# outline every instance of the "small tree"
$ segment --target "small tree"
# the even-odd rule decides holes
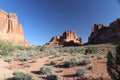
[[[108,73],[112,79],[116,80],[120,80],[120,44],[118,44],[118,46],[116,48],[116,54],[115,55],[110,52],[108,52],[107,57],[107,69]]]

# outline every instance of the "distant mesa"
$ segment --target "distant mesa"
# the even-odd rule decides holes
[[[119,43],[120,41],[120,18],[118,18],[118,19],[111,23],[110,24],[108,27],[106,25],[102,24],[96,24],[92,27],[92,31],[89,38],[88,39],[88,44],[94,44],[109,43]]]
[[[48,45],[57,45],[70,46],[77,46],[82,45],[82,39],[77,37],[77,34],[73,31],[65,31],[62,36],[58,36],[52,37],[52,39],[47,43],[45,44]]]
[[[28,42],[24,39],[24,32],[21,24],[18,23],[18,19],[16,15],[17,14],[11,13],[7,13],[4,11],[0,9],[0,40],[4,40],[13,42],[18,45],[27,46],[29,46]]]

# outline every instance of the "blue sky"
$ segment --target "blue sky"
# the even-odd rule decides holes
[[[76,32],[78,36],[82,38],[84,43],[88,41],[88,36],[89,36],[91,31],[91,27],[95,24],[100,24],[102,23],[108,25],[113,21],[120,17],[120,5],[119,0],[0,0],[0,9],[2,9],[9,13],[12,12],[16,13],[18,17],[20,23],[23,25],[25,38],[32,46],[32,44],[37,45],[42,45],[49,41],[51,38],[52,37],[58,35],[62,35],[63,32],[67,30],[72,30]]]

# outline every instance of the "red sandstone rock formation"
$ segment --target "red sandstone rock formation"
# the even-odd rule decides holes
[[[97,24],[94,25],[92,29],[92,33],[90,35],[88,42],[88,44],[92,44],[107,43],[116,43],[120,42],[120,19],[118,18],[117,20],[113,22],[107,27],[105,25],[101,24],[95,25]]]
[[[23,30],[22,25],[18,23],[18,19],[16,15],[13,13],[9,13],[9,14],[2,10],[0,10],[0,40],[5,40],[14,42],[15,44],[25,46],[29,46],[28,42],[24,39],[24,34]]]
[[[58,45],[71,46],[78,46],[82,44],[82,39],[80,37],[79,40],[75,32],[71,31],[67,31],[65,32],[64,32],[62,36],[56,36],[51,39],[50,42],[46,43],[46,45]]]

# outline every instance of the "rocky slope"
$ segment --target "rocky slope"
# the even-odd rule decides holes
[[[71,46],[78,46],[82,44],[82,39],[77,37],[77,34],[73,31],[65,31],[62,36],[56,36],[51,39],[48,43],[45,44],[48,45],[58,45]]]
[[[18,23],[18,19],[16,15],[17,14],[11,13],[7,13],[4,11],[0,9],[0,40],[4,40],[11,41],[18,45],[26,46],[30,45],[28,43],[24,38],[24,32],[21,24]]]
[[[88,39],[88,44],[93,44],[108,43],[119,43],[120,41],[120,18],[118,18],[118,19],[111,23],[110,24],[108,27],[102,24],[95,24],[92,29],[92,31],[89,38]]]

